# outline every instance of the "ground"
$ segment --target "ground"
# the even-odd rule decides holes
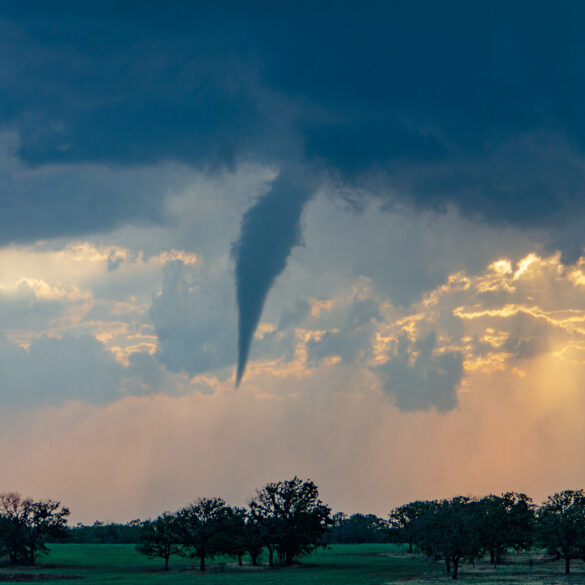
[[[232,559],[222,558],[211,562],[208,571],[203,574],[196,570],[197,561],[177,557],[171,558],[171,571],[165,574],[162,570],[163,563],[161,559],[150,560],[138,554],[133,545],[84,545],[64,544],[51,546],[51,553],[42,559],[37,567],[16,569],[6,566],[0,568],[0,583],[17,583],[28,582],[54,585],[72,582],[87,585],[115,584],[120,585],[190,584],[255,585],[394,585],[406,583],[415,585],[453,582],[442,572],[442,563],[430,561],[421,556],[408,554],[405,548],[395,545],[335,545],[303,559],[302,564],[290,568],[271,570],[263,566],[255,569],[247,565],[240,567]],[[528,554],[510,554],[506,564],[495,569],[486,562],[479,562],[474,565],[464,564],[461,569],[460,581],[465,583],[497,585],[570,585],[585,582],[585,562],[574,561],[571,576],[563,575],[564,563],[547,560],[541,551],[536,551]]]

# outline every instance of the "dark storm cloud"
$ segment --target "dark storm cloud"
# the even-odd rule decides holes
[[[578,161],[585,147],[585,117],[581,98],[585,85],[582,63],[585,41],[580,26],[585,8],[574,3],[543,7],[531,3],[489,4],[413,2],[323,3],[317,8],[301,5],[278,7],[255,3],[244,7],[236,3],[198,4],[145,2],[140,7],[99,3],[32,4],[25,9],[9,1],[1,11],[3,99],[0,106],[0,125],[20,131],[19,157],[29,163],[98,161],[120,165],[173,159],[214,168],[249,159],[280,164],[294,157],[315,161],[349,181],[375,169],[384,171],[393,193],[421,206],[441,209],[450,201],[466,213],[496,222],[557,227],[585,205],[581,190],[585,175]],[[548,157],[561,146],[574,158],[550,162]],[[79,196],[73,191],[52,204],[65,206]],[[139,210],[130,206],[115,211],[129,220]],[[540,142],[540,152],[526,151],[526,140]],[[105,207],[110,197],[91,198],[96,207]]]
[[[106,168],[90,164],[70,166],[64,165],[26,169],[16,162],[10,152],[18,147],[18,139],[12,134],[0,135],[0,245],[15,242],[29,242],[43,239],[65,237],[76,237],[121,226],[128,222],[151,225],[160,223],[164,214],[163,196],[170,189],[181,189],[186,180],[169,165],[143,168],[138,172],[131,167],[119,168]],[[111,268],[115,267],[114,259]]]
[[[585,7],[575,3],[489,3],[410,1],[273,5],[261,3],[71,3],[5,3],[0,11],[0,73],[3,91],[0,103],[0,128],[19,132],[18,158],[28,164],[97,162],[120,166],[177,160],[212,171],[250,160],[281,167],[305,160],[343,182],[361,184],[373,176],[384,183],[379,195],[423,209],[442,210],[453,204],[466,215],[493,223],[548,230],[547,246],[561,248],[567,261],[581,254],[585,174],[585,112],[583,108],[585,39],[581,28]],[[133,189],[121,196],[78,182],[50,197],[41,189],[28,192],[24,208],[18,189],[2,191],[1,242],[109,229],[122,222],[160,219],[163,191]],[[238,381],[242,374],[266,295],[299,237],[299,219],[309,194],[303,189],[288,189],[281,180],[245,214],[236,250],[240,336]]]

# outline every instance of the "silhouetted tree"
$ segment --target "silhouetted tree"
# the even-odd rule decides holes
[[[414,540],[424,553],[434,558],[444,560],[447,572],[451,574],[452,579],[457,579],[459,567],[462,560],[473,560],[479,556],[481,552],[480,523],[481,519],[476,501],[466,497],[456,497],[449,500],[440,501],[431,506],[429,510],[415,521],[414,532]]]
[[[48,552],[45,543],[48,538],[58,539],[66,537],[67,533],[66,528],[67,518],[70,512],[58,502],[53,500],[35,501],[29,498],[22,498],[18,493],[6,493],[0,495],[0,548],[9,556],[11,564],[26,564],[33,565],[37,554]]]
[[[264,532],[265,525],[263,526],[260,519],[249,510],[246,514],[245,531],[245,540],[248,552],[250,556],[252,565],[257,566],[257,560],[261,553],[265,545]]]
[[[423,516],[435,506],[437,502],[427,501],[416,501],[394,508],[389,515],[389,523],[391,532],[399,542],[407,542],[409,546],[409,552],[413,553],[413,545],[415,525],[415,521]]]
[[[215,555],[226,551],[226,539],[229,533],[229,524],[231,511],[222,498],[203,498],[180,510],[177,515],[180,538],[183,545],[183,553],[193,557],[199,558],[201,571],[205,570],[205,562],[207,558],[213,559]]]
[[[228,509],[226,516],[226,525],[224,531],[224,543],[222,547],[225,553],[238,558],[238,564],[242,566],[242,557],[248,551],[247,532],[246,526],[247,518],[247,512],[244,508],[232,507]]]
[[[539,518],[540,538],[549,553],[565,560],[565,573],[570,574],[570,560],[585,557],[585,494],[583,490],[566,490],[550,496],[540,508],[538,514]]]
[[[534,539],[535,519],[534,505],[529,497],[522,493],[508,492],[501,496],[487,495],[478,502],[478,509],[481,516],[481,537],[483,549],[490,554],[490,562],[495,566],[500,563],[507,549],[512,548],[516,550],[528,549],[532,544]]]
[[[170,556],[180,553],[180,529],[177,515],[169,512],[165,512],[153,520],[149,520],[142,523],[139,541],[136,547],[139,552],[150,558],[160,558],[164,559],[164,570],[168,572]]]
[[[318,488],[311,480],[303,481],[295,476],[292,480],[267,484],[262,490],[257,490],[255,498],[250,502],[250,509],[253,520],[259,528],[262,540],[269,551],[269,564],[273,566],[273,553],[277,551],[281,565],[289,566],[299,555],[308,553],[318,546],[323,545],[323,536],[327,528],[332,523],[330,508],[319,499]]]

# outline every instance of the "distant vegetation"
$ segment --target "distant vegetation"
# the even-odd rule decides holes
[[[563,561],[565,573],[570,574],[573,560],[585,560],[585,493],[581,490],[568,490],[552,495],[538,508],[526,494],[512,492],[480,498],[458,497],[443,500],[417,501],[392,509],[386,519],[372,515],[332,513],[330,508],[320,500],[317,485],[294,476],[292,480],[270,483],[257,491],[246,508],[231,507],[221,498],[201,498],[175,512],[164,512],[155,519],[118,524],[95,523],[90,526],[78,525],[72,528],[66,526],[69,510],[56,501],[34,501],[14,493],[0,495],[0,555],[9,566],[33,565],[38,556],[49,551],[47,544],[66,538],[74,544],[132,544],[136,551],[149,558],[161,560],[161,568],[168,572],[172,565],[171,559],[195,559],[200,572],[206,570],[209,561],[219,557],[235,559],[236,566],[243,567],[245,562],[254,569],[262,561],[266,567],[289,567],[321,546],[344,544],[399,545],[412,554],[422,553],[432,561],[442,561],[445,572],[453,579],[458,579],[461,563],[484,562],[496,567],[505,563],[511,552],[541,551],[542,559]]]

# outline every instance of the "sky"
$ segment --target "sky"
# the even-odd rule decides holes
[[[585,389],[585,109],[585,38],[581,32],[585,8],[576,2],[394,2],[251,3],[119,2],[3,2],[0,14],[0,490],[56,499],[71,508],[73,522],[126,521],[176,509],[199,497],[218,496],[241,506],[266,482],[311,477],[334,512],[387,514],[392,507],[415,500],[522,490],[539,502],[555,491],[585,486]]]

